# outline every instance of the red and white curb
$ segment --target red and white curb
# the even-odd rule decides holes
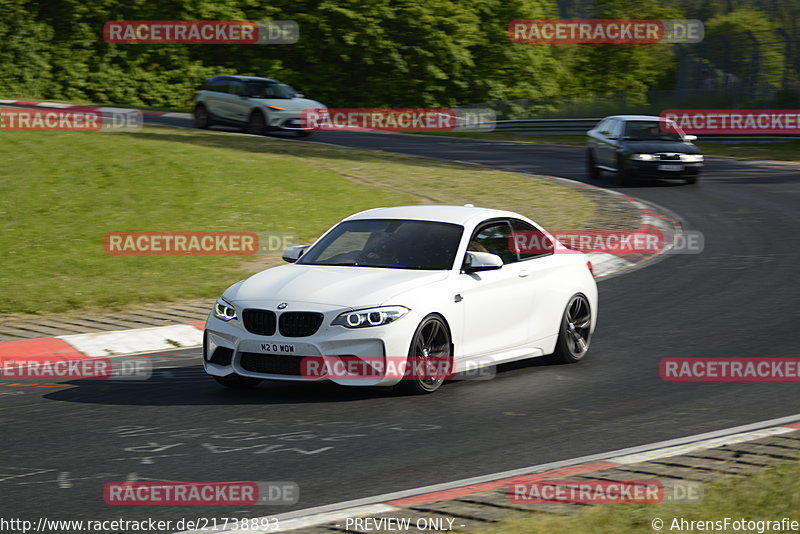
[[[41,360],[75,360],[91,358],[130,355],[142,353],[198,347],[202,345],[204,322],[126,330],[34,338],[0,343],[0,368],[6,362]]]
[[[9,105],[25,107],[40,107],[58,109],[72,109],[77,110],[90,108],[98,110],[105,113],[111,113],[130,112],[137,111],[144,115],[184,118],[190,115],[185,113],[169,112],[141,110],[130,108],[104,107],[97,107],[86,105],[81,105],[69,104],[41,101],[29,101],[0,99],[0,105]]]
[[[269,532],[282,532],[317,526],[354,517],[362,517],[400,511],[406,507],[461,497],[471,494],[506,487],[510,484],[524,484],[542,480],[555,479],[662,458],[794,432],[800,429],[800,413],[790,416],[664,441],[592,455],[444,483],[285,513],[270,517],[279,521],[280,528]],[[235,531],[242,534],[268,532],[263,529],[241,530]],[[178,534],[200,534],[200,531],[185,531]],[[232,530],[219,528],[214,532],[229,532]],[[266,516],[261,524],[268,524]],[[258,518],[249,520],[259,523]]]

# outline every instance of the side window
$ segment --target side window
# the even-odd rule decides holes
[[[511,241],[516,247],[515,249],[521,260],[522,260],[554,254],[554,242],[549,238],[540,230],[526,222],[516,219],[511,219],[512,235]]]
[[[224,79],[218,79],[209,82],[207,86],[207,90],[215,92],[222,93],[227,92],[227,87],[228,81]]]
[[[239,96],[245,95],[247,92],[246,87],[244,83],[240,81],[231,81],[228,85],[228,93]]]
[[[609,123],[609,119],[602,119],[593,129],[599,133],[604,134],[608,131],[607,130]]]
[[[610,133],[615,136],[619,139],[622,135],[622,129],[624,125],[624,121],[618,119],[613,121],[609,128]]]
[[[473,237],[468,245],[467,250],[473,252],[486,252],[497,255],[502,259],[504,264],[508,264],[518,261],[518,257],[511,247],[511,226],[505,221],[498,221],[483,226]]]

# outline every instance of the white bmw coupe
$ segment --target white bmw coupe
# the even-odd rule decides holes
[[[208,319],[204,334],[203,360],[205,371],[228,387],[253,387],[263,379],[300,381],[329,380],[346,385],[397,385],[413,393],[429,393],[439,388],[444,380],[469,370],[492,367],[500,363],[541,356],[560,363],[577,362],[586,355],[597,318],[597,287],[586,255],[563,246],[532,221],[516,213],[468,206],[412,206],[371,209],[351,216],[336,224],[313,244],[289,247],[282,258],[290,264],[265,270],[229,287],[217,302]],[[534,240],[547,246],[519,246]]]

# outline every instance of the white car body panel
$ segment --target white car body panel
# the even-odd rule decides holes
[[[382,219],[433,221],[462,225],[465,229],[450,270],[420,270],[372,267],[289,264],[260,272],[226,290],[222,298],[235,307],[239,319],[224,322],[211,313],[206,326],[207,344],[204,351],[204,367],[209,374],[223,376],[231,374],[279,380],[316,380],[294,375],[266,374],[248,371],[241,366],[241,352],[277,354],[281,346],[294,347],[294,355],[313,356],[335,359],[338,355],[407,357],[415,330],[428,314],[439,314],[450,328],[455,372],[548,354],[554,351],[564,310],[571,297],[580,292],[586,296],[592,311],[591,332],[595,329],[597,317],[597,287],[582,253],[571,251],[509,263],[499,269],[466,274],[460,268],[473,232],[485,220],[511,218],[521,220],[541,229],[532,221],[513,212],[462,206],[408,206],[370,210],[350,216],[344,221]],[[261,336],[245,331],[241,312],[250,307],[282,313],[277,306],[286,303],[284,311],[310,311],[322,313],[325,317],[318,331],[307,337]],[[390,324],[357,329],[330,324],[342,313],[359,309],[397,305],[410,309],[407,315]],[[231,365],[218,365],[207,360],[219,345],[235,351]],[[397,379],[381,380],[333,381],[347,385],[394,385]],[[556,241],[558,251],[565,252],[565,247]]]

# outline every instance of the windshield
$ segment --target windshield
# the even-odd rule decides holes
[[[625,126],[624,135],[623,139],[633,141],[670,141],[685,142],[678,127],[672,122],[652,120],[653,121],[626,121]]]
[[[334,265],[429,270],[446,270],[452,267],[464,228],[460,225],[437,222],[411,220],[377,219],[367,220],[344,221],[338,225],[304,255],[297,263],[313,265]]]
[[[294,98],[297,94],[293,88],[286,84],[270,82],[247,82],[248,95],[253,98],[278,99],[289,99]]]

